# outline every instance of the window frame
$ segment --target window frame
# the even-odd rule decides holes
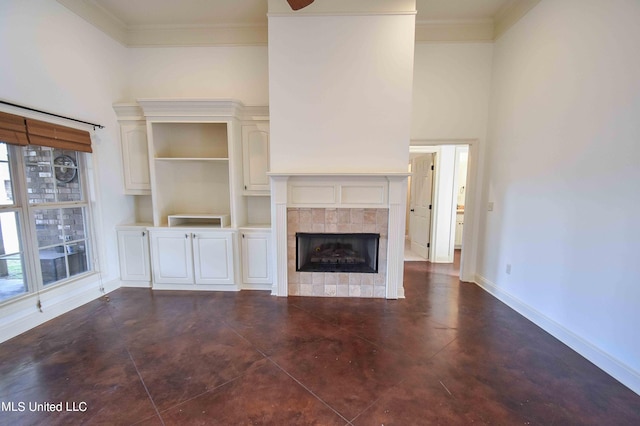
[[[23,272],[25,292],[0,300],[0,306],[6,305],[41,292],[65,286],[79,280],[98,273],[97,248],[96,242],[95,223],[92,208],[89,170],[91,161],[87,153],[75,150],[77,162],[77,175],[80,183],[81,201],[72,201],[36,203],[29,203],[26,157],[26,150],[30,149],[29,145],[21,146],[5,143],[9,159],[9,171],[12,185],[13,205],[0,205],[0,213],[12,211],[17,212],[18,230],[20,241],[20,248],[23,255]],[[44,283],[40,257],[40,250],[35,215],[37,210],[63,209],[78,208],[84,209],[83,219],[84,223],[84,239],[85,245],[86,271],[69,276],[68,254],[64,249],[65,268],[67,277],[47,284]],[[51,170],[55,181],[55,167],[51,158]],[[66,241],[62,241],[61,246],[66,247]],[[53,153],[57,148],[50,147]]]

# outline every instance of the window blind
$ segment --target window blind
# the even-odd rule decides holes
[[[15,145],[27,146],[28,144],[90,153],[92,152],[90,135],[88,131],[80,130],[68,127],[23,117],[7,113],[0,112],[0,141]]]
[[[24,117],[14,115],[2,112],[0,112],[0,141],[10,144],[23,146],[28,145],[29,142],[26,131],[26,125]]]
[[[26,123],[27,132],[29,143],[33,145],[44,146],[60,149],[64,149],[91,153],[92,152],[90,135],[88,131],[80,130],[27,118]]]

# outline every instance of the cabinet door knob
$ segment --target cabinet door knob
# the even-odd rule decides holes
[[[144,230],[142,233],[143,238],[145,235],[146,237],[146,233]]]
[[[189,239],[187,238],[189,238],[189,234],[185,234],[185,238]]]

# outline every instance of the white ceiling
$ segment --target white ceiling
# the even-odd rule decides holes
[[[154,26],[159,25],[174,26],[242,24],[246,25],[267,24],[267,0],[92,0],[92,2],[129,27],[134,26]],[[485,20],[492,19],[504,5],[512,0],[417,0],[418,21],[427,21],[442,20],[449,21],[472,20]]]
[[[220,45],[265,45],[267,41],[267,0],[56,0],[123,44],[129,46],[189,46]],[[416,41],[492,41],[541,0],[416,0],[417,16]]]
[[[250,25],[267,24],[267,0],[92,0],[92,2],[129,27],[134,26],[154,26],[158,25],[169,26],[216,25],[233,25],[237,24]]]

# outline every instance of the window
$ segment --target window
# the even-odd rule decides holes
[[[33,292],[68,281],[73,278],[92,271],[89,213],[82,162],[84,154],[76,151],[33,145],[19,146],[0,143],[0,228],[0,303],[21,294]]]

